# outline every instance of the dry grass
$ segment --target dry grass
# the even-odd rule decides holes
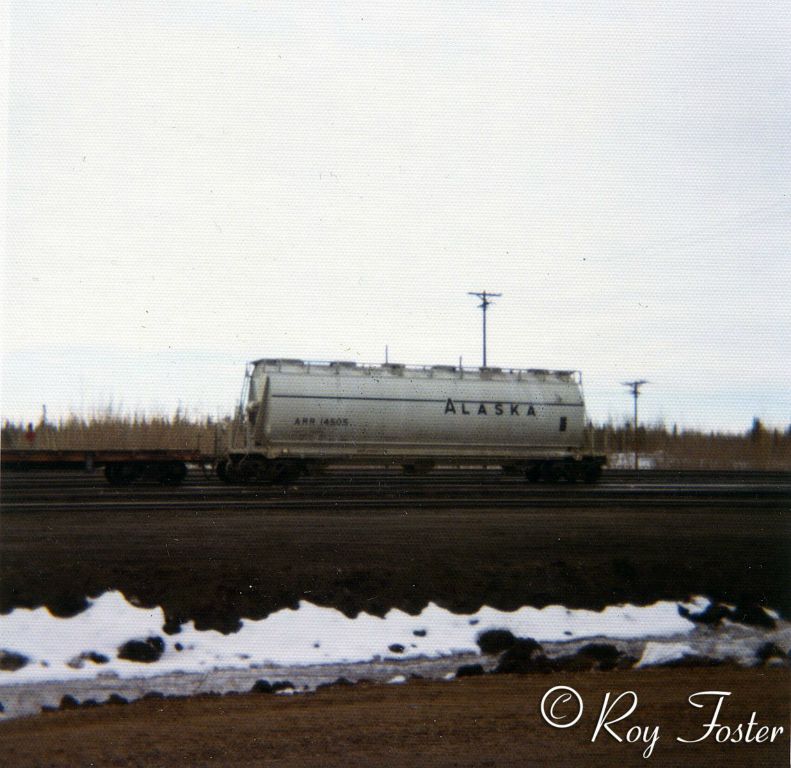
[[[225,423],[217,423],[209,418],[202,420],[191,420],[177,412],[173,417],[139,415],[127,416],[106,412],[85,419],[72,416],[55,424],[41,423],[33,426],[32,434],[28,425],[5,423],[2,430],[2,444],[4,448],[31,448],[47,450],[90,449],[174,449],[197,450],[206,453],[214,453],[217,446],[222,445],[221,434]]]
[[[742,434],[691,431],[674,429],[669,431],[661,424],[639,428],[638,433],[639,455],[649,457],[657,468],[674,469],[774,470],[791,470],[791,428],[785,432],[765,429],[757,419],[751,429]],[[621,425],[595,425],[589,429],[590,444],[597,450],[612,456],[620,454],[632,455],[635,441],[633,429],[628,423]]]
[[[5,422],[2,431],[3,448],[72,449],[123,449],[146,448],[198,450],[210,454],[220,452],[225,445],[229,420],[192,419],[179,412],[171,416],[126,416],[106,411],[85,419],[72,416],[55,424],[43,423],[34,426],[35,435],[31,440],[27,425]],[[681,469],[791,470],[791,428],[785,432],[767,430],[756,420],[752,428],[743,434],[709,433],[674,429],[669,431],[661,424],[640,428],[638,435],[640,454],[649,458],[656,468]],[[634,448],[634,434],[629,423],[619,424],[593,425],[589,427],[588,442],[591,449],[615,457],[630,455]]]

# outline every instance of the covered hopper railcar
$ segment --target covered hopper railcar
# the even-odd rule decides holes
[[[506,472],[523,474],[528,480],[597,480],[605,457],[584,452],[585,412],[579,372],[491,368],[465,368],[450,366],[361,365],[351,362],[312,363],[299,360],[263,359],[253,362],[247,372],[242,404],[230,434],[228,454],[218,463],[218,475],[229,482],[290,481],[329,465],[399,465],[408,471],[426,471],[437,465],[501,466]]]

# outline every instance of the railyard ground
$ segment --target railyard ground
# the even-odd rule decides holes
[[[200,627],[232,631],[240,617],[258,618],[302,600],[337,607],[351,616],[359,611],[382,614],[394,606],[415,613],[431,601],[455,611],[472,612],[484,604],[503,609],[551,604],[591,608],[627,601],[640,604],[701,594],[728,603],[758,603],[791,615],[791,531],[787,501],[744,506],[737,503],[547,507],[535,499],[515,508],[498,506],[496,491],[473,507],[436,504],[428,497],[403,505],[345,508],[329,499],[321,509],[284,505],[230,505],[209,486],[196,486],[181,503],[127,504],[132,491],[60,489],[54,502],[32,510],[14,506],[18,491],[4,478],[0,574],[0,610],[45,605],[64,616],[79,610],[86,598],[115,588],[143,605],[161,605],[173,621],[195,620]],[[732,691],[724,722],[747,722],[752,711],[768,723],[788,725],[790,675],[783,669],[719,669],[625,671],[606,673],[485,677],[438,683],[417,680],[401,686],[337,687],[294,697],[256,696],[141,701],[125,706],[57,712],[0,724],[4,762],[10,765],[112,764],[117,765],[612,765],[679,765],[786,765],[789,730],[774,744],[681,745],[675,738],[702,728],[686,697],[698,690]],[[604,692],[637,691],[641,704],[634,723],[660,725],[663,734],[650,761],[641,757],[642,748],[608,739],[589,742]],[[589,709],[580,726],[565,731],[548,728],[538,716],[538,704],[545,690],[560,683],[579,689]]]
[[[85,598],[115,589],[144,606],[162,606],[168,617],[181,622],[195,619],[197,627],[233,631],[240,617],[259,618],[303,600],[336,607],[351,616],[361,611],[381,615],[395,607],[415,614],[431,601],[451,610],[470,613],[485,605],[505,610],[551,604],[594,609],[622,602],[648,604],[660,599],[683,600],[696,594],[731,603],[757,603],[791,615],[791,519],[786,498],[751,507],[723,498],[715,505],[661,503],[646,507],[624,503],[599,506],[547,506],[546,500],[529,498],[515,507],[499,507],[498,490],[485,487],[474,504],[438,504],[436,497],[419,496],[405,504],[398,497],[382,506],[346,506],[335,491],[316,505],[313,493],[296,490],[268,491],[260,499],[245,489],[243,506],[232,504],[219,482],[169,493],[158,488],[111,490],[99,476],[94,489],[42,492],[46,503],[32,510],[16,506],[18,490],[5,483],[0,550],[0,611],[45,605],[59,615],[74,614],[85,606]]]
[[[292,697],[253,694],[173,700],[149,699],[127,705],[54,712],[0,724],[3,763],[10,766],[73,766],[77,765],[148,766],[304,766],[354,768],[358,766],[634,766],[784,766],[788,764],[788,693],[791,680],[788,670],[717,668],[519,676],[503,675],[461,679],[451,682],[412,681],[405,685],[365,685],[331,688]],[[695,744],[679,743],[678,737],[691,741],[703,737],[712,709],[696,710],[686,701],[692,693],[712,690],[731,692],[718,720],[734,733],[738,723],[747,724],[755,711],[758,725],[785,727],[773,743],[718,743],[714,734]],[[622,739],[633,726],[648,727],[649,741],[619,742],[605,732],[591,740],[607,692],[614,696],[630,689],[638,695],[638,708],[631,718],[611,726]],[[555,684],[573,687],[584,701],[583,718],[567,731],[550,727],[540,716],[540,701]],[[649,758],[642,757],[656,727],[660,736]]]

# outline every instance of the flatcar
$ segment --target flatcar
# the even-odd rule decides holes
[[[437,466],[494,466],[532,481],[597,481],[606,458],[585,450],[585,411],[580,372],[489,367],[473,368],[442,365],[414,366],[399,364],[367,365],[348,361],[316,362],[288,359],[259,359],[247,366],[241,404],[230,432],[227,453],[217,462],[217,473],[226,482],[292,482],[305,473],[314,473],[332,465],[372,465],[399,466],[408,472],[426,472]]]

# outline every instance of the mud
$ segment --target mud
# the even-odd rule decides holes
[[[329,687],[310,694],[286,696],[267,694],[179,699],[153,698],[126,705],[60,711],[0,724],[0,740],[5,764],[19,766],[113,765],[118,766],[342,766],[520,766],[532,765],[573,766],[715,765],[720,766],[784,766],[788,764],[788,690],[791,680],[788,670],[713,669],[620,671],[555,675],[484,675],[447,682],[411,681],[403,685],[367,684]],[[711,712],[696,710],[686,701],[693,692],[715,690],[730,692],[719,719],[733,729],[756,713],[757,723],[785,729],[773,743],[717,743],[712,737],[695,744],[680,743],[677,738],[698,739]],[[613,726],[622,739],[630,726],[658,727],[659,739],[649,760],[642,756],[647,744],[619,742],[605,733],[591,739],[606,693],[617,694],[630,690],[636,692],[639,707],[629,720]],[[542,696],[555,685],[570,686],[580,694],[585,706],[579,724],[566,730],[549,727],[539,714]]]
[[[484,503],[476,510],[437,509],[419,501],[414,507],[347,511],[329,502],[323,511],[224,509],[222,499],[196,510],[162,507],[161,511],[117,509],[112,504],[84,511],[58,509],[57,502],[46,512],[14,511],[13,501],[5,499],[0,546],[0,611],[46,605],[57,615],[71,615],[83,609],[86,597],[117,589],[143,606],[163,606],[174,630],[183,622],[194,619],[198,627],[233,631],[242,617],[259,618],[304,600],[337,608],[352,616],[361,611],[382,615],[394,607],[416,614],[430,601],[458,612],[473,612],[486,604],[504,610],[553,604],[596,609],[621,602],[648,604],[660,599],[681,600],[697,595],[736,605],[759,604],[791,615],[790,515],[776,508],[668,506],[663,508],[546,509],[526,502],[523,508],[502,510]]]

